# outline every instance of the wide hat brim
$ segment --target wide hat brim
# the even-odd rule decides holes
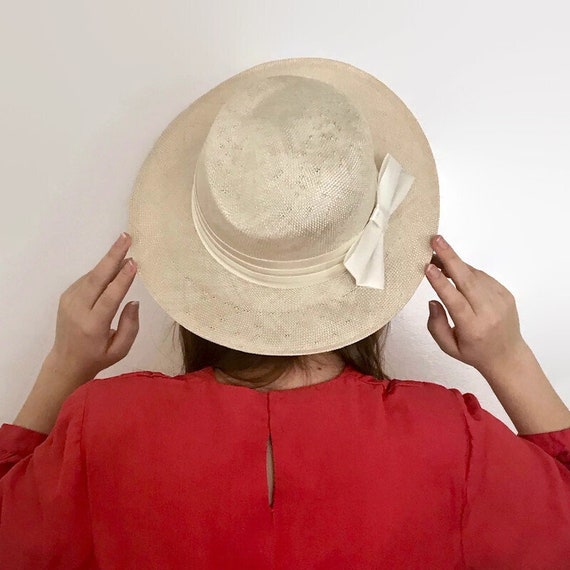
[[[303,355],[331,351],[361,340],[384,326],[407,304],[425,276],[425,267],[432,257],[430,238],[437,233],[439,220],[439,187],[435,162],[427,138],[415,117],[399,97],[375,77],[347,63],[323,58],[293,58],[263,63],[239,73],[207,92],[179,114],[160,135],[139,171],[130,200],[129,211],[129,232],[133,238],[130,253],[138,265],[138,275],[151,295],[167,314],[183,327],[212,342],[244,352],[266,355]],[[377,169],[388,152],[416,179],[407,196],[390,218],[384,237],[385,255],[385,288],[381,290],[358,286],[348,271],[323,283],[282,290],[248,282],[231,273],[211,257],[196,233],[191,214],[191,190],[196,160],[220,106],[244,81],[280,74],[296,75],[325,81],[346,94],[369,122],[374,142]]]

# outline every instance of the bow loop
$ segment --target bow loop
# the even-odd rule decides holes
[[[403,171],[402,167],[391,155],[387,154],[379,171],[378,180],[376,203],[368,222],[358,238],[348,251],[344,259],[344,266],[354,277],[358,286],[363,286],[378,289],[384,289],[384,236],[390,217],[407,195],[414,181],[415,177]]]

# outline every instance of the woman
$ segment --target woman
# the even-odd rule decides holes
[[[14,422],[0,427],[0,568],[244,568],[407,568],[564,568],[570,558],[570,413],[548,381],[521,334],[514,297],[493,278],[463,261],[432,229],[438,213],[435,170],[429,148],[409,110],[380,82],[345,63],[309,59],[272,62],[246,71],[213,90],[177,118],[159,140],[141,171],[131,206],[132,237],[124,233],[100,262],[61,296],[54,343],[28,400]],[[443,304],[433,302],[427,328],[443,352],[477,369],[489,383],[518,430],[517,436],[480,406],[476,397],[427,381],[389,379],[382,371],[378,342],[391,319],[416,290],[424,273]],[[186,370],[175,377],[142,370],[101,380],[93,377],[127,355],[139,331],[138,312],[127,304],[116,331],[110,326],[136,274],[138,265],[124,260],[130,247],[139,261],[139,273],[156,300],[180,325]],[[405,168],[381,146],[386,139],[397,149]],[[425,269],[427,251],[436,271]],[[378,173],[374,157],[384,157]],[[443,305],[455,323],[451,329]]]

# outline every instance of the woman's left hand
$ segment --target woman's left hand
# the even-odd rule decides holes
[[[138,305],[127,304],[123,310],[119,319],[117,330],[111,328],[112,321],[133,281],[136,274],[136,263],[133,268],[124,258],[131,244],[131,236],[125,233],[123,239],[119,238],[107,253],[93,269],[75,282],[61,295],[58,310],[55,341],[49,356],[50,360],[66,371],[66,377],[75,379],[78,385],[94,378],[98,373],[123,359],[131,349],[139,330]]]

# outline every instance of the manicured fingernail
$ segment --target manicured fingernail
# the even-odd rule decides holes
[[[132,258],[128,258],[125,263],[124,262],[123,269],[128,273],[134,273],[136,270],[136,264]]]
[[[433,276],[437,276],[439,272],[438,268],[433,264],[430,263],[428,266],[427,271],[429,275]]]
[[[435,240],[437,245],[442,249],[449,247],[447,243],[441,235],[439,235]]]

